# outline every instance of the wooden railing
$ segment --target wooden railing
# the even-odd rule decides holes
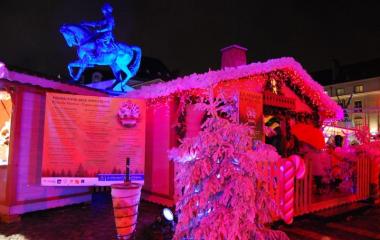
[[[312,194],[313,184],[311,164],[311,160],[305,160],[306,167],[307,171],[305,177],[301,180],[296,180],[295,186],[295,197],[294,195],[295,203],[294,201],[295,216],[299,216],[304,214],[338,206],[357,201],[362,200],[368,199],[370,196],[370,189],[371,167],[371,161],[368,157],[364,156],[359,156],[356,165],[356,171],[357,176],[356,185],[356,193],[351,194],[347,194],[346,196],[328,199],[322,201],[316,202],[312,202]]]
[[[371,163],[370,158],[365,155],[362,156],[361,155],[357,162],[357,196],[358,200],[362,200],[366,199],[370,197],[370,188],[371,168]]]
[[[297,216],[305,214],[309,212],[310,204],[311,206],[312,188],[313,181],[312,176],[312,167],[311,160],[305,159],[304,158],[306,171],[304,178],[299,180],[295,180],[295,184],[294,209],[295,216]]]
[[[313,192],[313,180],[311,160],[304,160],[305,162],[306,173],[303,179],[295,180],[294,193],[294,216],[298,216],[317,211],[342,205],[361,200],[367,199],[370,197],[371,171],[372,166],[371,159],[363,155],[358,158],[356,167],[357,181],[357,185],[356,193],[344,195],[343,197],[331,198],[323,201],[313,202],[312,200]],[[273,162],[263,161],[258,164],[261,174],[268,177],[264,187],[276,204],[281,208],[283,201],[283,184],[284,178],[282,169],[285,161],[285,159],[281,159],[279,162]],[[282,217],[279,216],[277,220]]]

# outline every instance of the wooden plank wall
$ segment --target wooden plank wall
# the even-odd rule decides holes
[[[17,164],[18,170],[16,176],[16,188],[17,196],[15,200],[18,203],[26,201],[68,195],[79,193],[88,192],[88,187],[44,187],[40,186],[41,171],[42,165],[42,156],[45,108],[45,93],[43,92],[22,91],[19,99],[20,101],[17,105],[18,116],[21,120],[17,129],[16,132],[17,139],[14,139],[14,143],[18,142],[13,151],[19,152],[12,160]]]
[[[168,152],[171,147],[171,132],[173,129],[172,117],[173,117],[173,100],[164,101],[162,102],[151,104],[147,104],[147,115],[146,138],[146,148],[145,171],[145,179],[143,189],[143,199],[165,205],[173,205],[173,167],[171,162],[168,158]]]
[[[30,86],[26,86],[14,83],[8,83],[9,86],[3,86],[5,82],[0,82],[0,87],[10,87],[12,91],[13,109],[11,127],[11,135],[9,165],[1,168],[0,176],[2,184],[0,194],[0,208],[1,206],[0,216],[19,214],[77,203],[92,200],[88,187],[44,187],[40,186],[44,126],[45,100],[46,89]]]
[[[7,167],[5,166],[0,166],[0,203],[5,202],[6,195],[6,191],[7,175]]]

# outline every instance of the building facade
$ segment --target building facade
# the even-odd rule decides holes
[[[353,127],[368,126],[370,130],[371,134],[375,135],[379,134],[380,126],[380,77],[374,77],[376,78],[371,78],[328,85],[324,86],[325,92],[345,108],[347,115],[348,125]]]
[[[376,60],[367,62],[339,67],[334,66],[332,70],[325,70],[312,74],[315,80],[316,80],[322,84],[326,93],[344,108],[345,112],[345,119],[339,124],[348,127],[355,127],[368,126],[371,134],[375,136],[380,134],[380,62]]]

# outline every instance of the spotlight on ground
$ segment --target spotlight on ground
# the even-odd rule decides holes
[[[163,215],[166,220],[171,222],[172,221],[174,220],[174,215],[172,211],[168,208],[164,208],[162,212]]]
[[[172,239],[175,231],[176,219],[176,217],[170,208],[164,208],[161,213],[161,214],[157,216],[155,222],[151,225],[154,235],[155,239],[159,239],[168,240]]]

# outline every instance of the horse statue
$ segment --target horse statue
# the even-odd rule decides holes
[[[79,59],[68,64],[69,75],[77,82],[84,70],[88,67],[93,67],[96,65],[110,66],[116,79],[116,80],[108,89],[114,90],[117,89],[121,89],[121,91],[125,91],[128,87],[126,84],[130,78],[136,75],[140,65],[141,57],[141,49],[136,46],[129,46],[126,44],[121,43],[112,41],[100,48],[97,39],[98,35],[95,29],[92,28],[83,24],[65,24],[59,29],[65,39],[69,47],[77,47],[77,55]],[[76,72],[75,74],[75,68],[78,68]]]

